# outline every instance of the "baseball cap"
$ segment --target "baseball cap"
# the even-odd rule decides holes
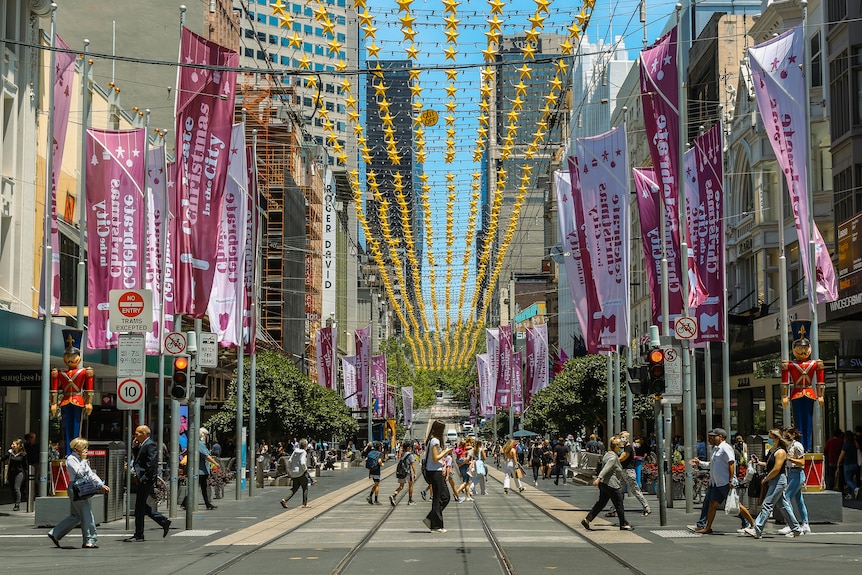
[[[727,432],[722,428],[715,428],[709,432],[708,435],[716,436],[720,436],[726,438],[727,436]]]

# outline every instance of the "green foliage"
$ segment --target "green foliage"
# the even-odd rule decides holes
[[[304,437],[341,439],[351,437],[359,427],[337,392],[318,385],[300,371],[290,358],[275,352],[261,351],[257,356],[256,401],[256,431],[259,438],[274,439],[286,437]],[[235,376],[229,387],[229,397],[220,411],[206,422],[206,426],[226,434],[235,434],[237,381]],[[250,361],[246,357],[243,397],[243,420],[249,422],[250,381],[251,377]]]
[[[568,360],[562,371],[548,387],[534,396],[524,417],[524,428],[542,434],[550,433],[563,434],[576,433],[582,429],[589,430],[600,424],[604,425],[607,411],[607,357],[602,355],[588,355]],[[633,417],[652,418],[652,399],[645,397],[633,396]],[[630,392],[624,383],[621,387],[623,395],[621,405],[625,406],[625,394]],[[624,366],[620,366],[623,374]]]

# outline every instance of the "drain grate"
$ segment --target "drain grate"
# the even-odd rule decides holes
[[[698,538],[703,535],[694,533],[689,530],[685,529],[683,530],[651,530],[652,533],[664,538]]]

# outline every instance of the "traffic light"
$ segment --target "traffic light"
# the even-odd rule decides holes
[[[647,392],[656,395],[662,395],[666,389],[665,376],[665,355],[663,349],[656,348],[649,351],[647,355],[647,373],[648,379]]]
[[[196,372],[195,374],[194,397],[199,399],[205,397],[208,391],[207,379],[209,374],[206,372]]]
[[[628,374],[628,380],[627,382],[630,390],[633,395],[641,395],[645,394],[646,378],[644,377],[645,369],[643,366],[636,366],[627,368]]]
[[[175,399],[180,400],[184,400],[188,398],[189,394],[189,377],[190,367],[189,356],[184,355],[174,356],[173,365],[172,386],[170,392],[171,396]]]

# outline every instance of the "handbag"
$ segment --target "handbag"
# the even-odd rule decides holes
[[[475,461],[475,473],[478,475],[483,475],[483,476],[487,474],[487,470],[484,461],[480,459]]]
[[[72,485],[73,495],[73,500],[78,501],[88,499],[98,493],[101,490],[89,476],[82,476],[75,480]]]
[[[731,487],[727,496],[725,506],[725,514],[735,516],[740,513],[740,503],[739,496],[736,489]]]

